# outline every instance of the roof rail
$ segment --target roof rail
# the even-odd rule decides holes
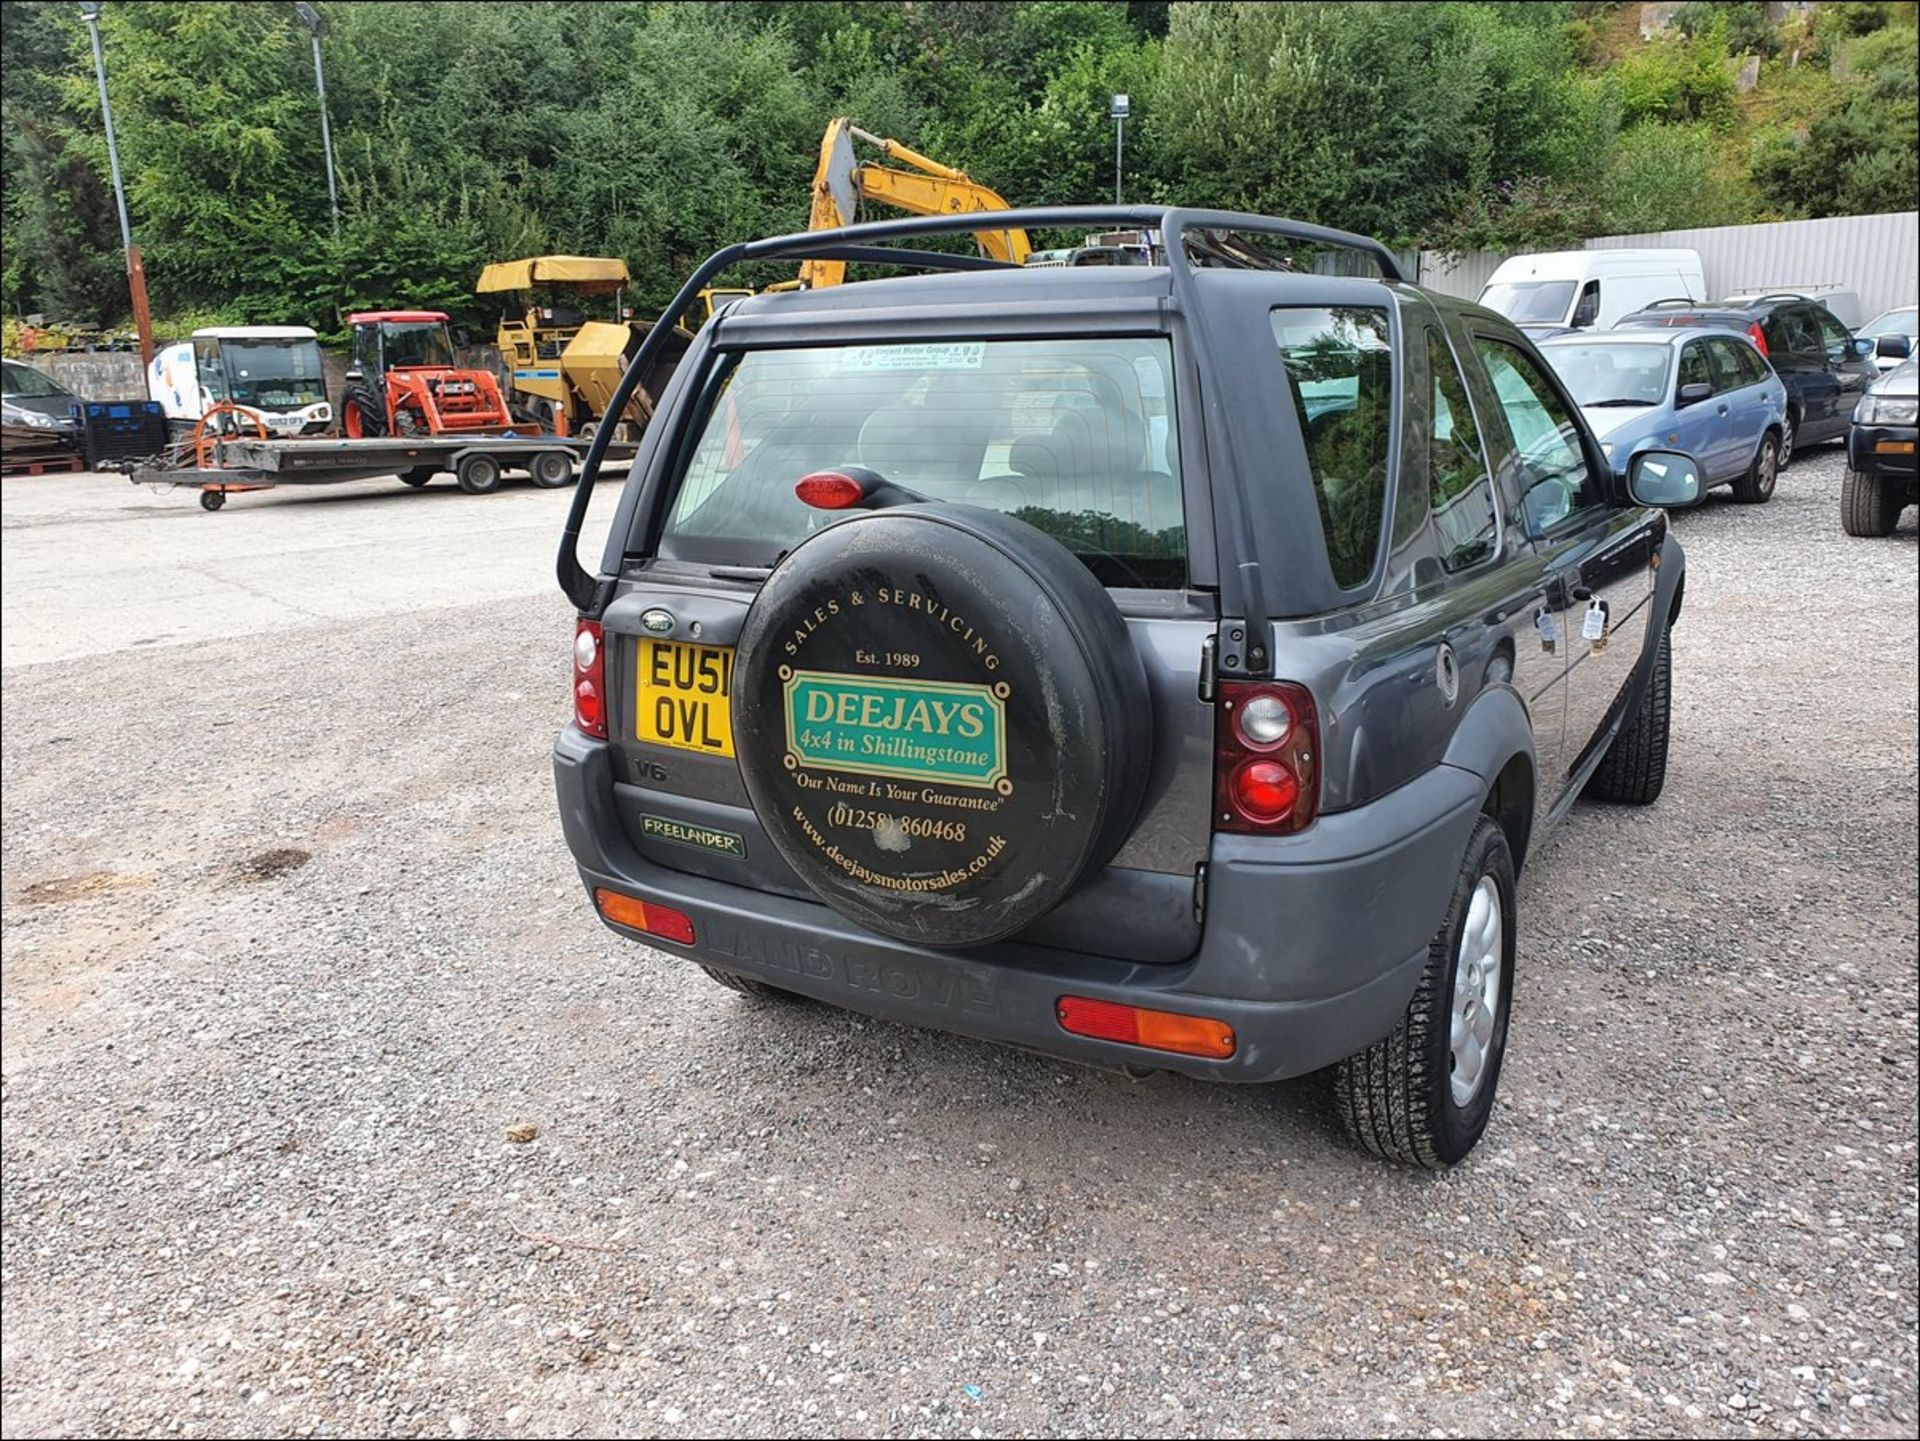
[[[1642,310],[1656,310],[1666,308],[1699,308],[1706,303],[1685,297],[1674,297],[1658,299],[1643,306]]]
[[[1801,292],[1778,291],[1770,292],[1752,297],[1745,302],[1749,305],[1759,304],[1777,300],[1796,301],[1808,301],[1814,298]]]
[[[619,416],[681,317],[720,272],[743,261],[839,258],[939,269],[997,268],[999,262],[893,248],[884,242],[983,230],[982,212],[911,217],[765,238],[722,247],[694,269],[636,349],[603,413]],[[1203,389],[1216,392],[1204,316],[1191,302],[1195,271],[1184,244],[1189,232],[1232,231],[1275,236],[1367,254],[1388,282],[1405,281],[1394,254],[1378,240],[1318,225],[1239,212],[1150,205],[1031,207],[990,214],[1007,229],[1158,228],[1176,301],[1200,334],[1195,353]],[[1222,615],[1245,621],[1247,641],[1240,654],[1221,659],[1221,674],[1259,676],[1270,671],[1270,625],[1259,562],[1242,551],[1249,533],[1245,499],[1231,483],[1219,489],[1219,533],[1233,553],[1221,576]],[[562,590],[580,612],[597,616],[611,597],[613,578],[595,575],[580,565],[576,545],[614,427],[600,426],[582,465],[563,530],[556,572]],[[1209,445],[1235,476],[1231,428],[1209,416]]]

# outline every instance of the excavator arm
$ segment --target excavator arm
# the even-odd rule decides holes
[[[824,135],[812,190],[808,229],[830,229],[854,223],[861,200],[876,201],[913,214],[967,214],[1011,209],[998,193],[972,180],[964,172],[924,156],[897,142],[860,130],[844,117],[833,119]],[[974,232],[983,252],[992,258],[1023,265],[1031,249],[1024,229],[1007,228]],[[845,261],[809,260],[801,266],[800,283],[810,288],[839,284],[845,279]],[[910,169],[857,161],[852,147],[856,139],[877,148],[888,158]]]

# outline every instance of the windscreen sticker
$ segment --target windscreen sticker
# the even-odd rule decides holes
[[[842,370],[858,372],[949,370],[976,370],[982,367],[986,346],[984,342],[955,342],[847,347],[840,352]]]

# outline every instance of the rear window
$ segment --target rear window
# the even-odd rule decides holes
[[[854,464],[933,499],[997,509],[1036,527],[1076,553],[1105,585],[1179,588],[1188,573],[1169,340],[1162,338],[972,341],[748,351],[719,378],[684,459],[659,551],[667,559],[769,567],[812,532],[839,518],[799,502],[793,487],[806,474]]]
[[[1355,587],[1372,573],[1382,529],[1394,385],[1389,321],[1384,307],[1276,308],[1270,319],[1303,431],[1332,573],[1341,588]]]

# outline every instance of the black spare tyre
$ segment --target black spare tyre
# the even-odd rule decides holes
[[[1153,754],[1151,701],[1144,669],[1122,617],[1087,568],[1060,544],[1007,515],[966,506],[925,504],[858,513],[807,538],[773,569],[749,612],[738,645],[731,700],[740,768],[760,823],[785,860],[818,897],[858,924],[890,936],[937,948],[976,945],[1012,935],[1044,914],[1116,853],[1140,810]]]

